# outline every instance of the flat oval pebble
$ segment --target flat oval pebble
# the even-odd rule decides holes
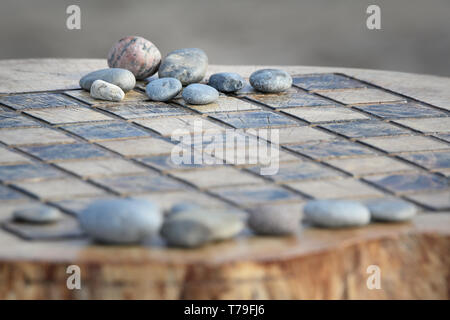
[[[228,93],[237,91],[243,88],[245,84],[245,79],[236,73],[222,72],[224,73],[218,73],[214,74],[209,78],[208,85],[213,87],[219,91]]]
[[[358,202],[342,200],[316,200],[308,202],[305,206],[303,210],[306,219],[311,222],[316,226],[330,228],[335,228],[359,226],[365,225],[370,222],[370,213],[367,207]]]
[[[250,83],[253,88],[261,92],[270,93],[277,93],[285,91],[291,87],[292,83],[292,77],[286,72],[282,70],[276,69],[262,69],[255,72],[251,74],[250,79]]]
[[[95,80],[102,80],[120,87],[124,92],[126,92],[134,88],[136,84],[136,80],[133,74],[129,71],[125,69],[115,68],[110,68],[108,69],[103,69],[92,72],[82,77],[79,82],[80,86],[84,89],[90,91],[92,85]]]
[[[15,210],[13,213],[13,219],[19,221],[28,223],[39,224],[53,223],[59,221],[62,217],[62,215],[58,209],[45,205],[39,204]]]
[[[146,87],[146,93],[149,98],[154,101],[168,101],[172,99],[177,96],[180,91],[182,90],[182,86],[181,82],[177,79],[173,78],[161,78],[163,79],[152,80]]]
[[[149,77],[157,72],[161,62],[161,54],[157,47],[150,41],[144,38],[136,36],[129,36],[119,40],[110,50],[107,58],[109,68],[121,68],[126,69],[133,73],[136,78],[140,80]]]
[[[201,209],[202,208],[198,205],[194,203],[190,202],[181,202],[174,204],[171,208],[169,212],[172,214],[176,214],[177,213],[186,211],[195,210]]]
[[[193,83],[200,82],[204,77],[206,73],[208,64],[208,58],[206,54],[203,50],[196,48],[187,48],[183,49],[180,49],[170,52],[163,61],[158,71],[158,74],[160,78],[172,77],[177,79],[181,82],[183,86]]]
[[[183,90],[182,95],[183,98],[188,104],[201,105],[212,103],[218,99],[219,95],[218,91],[214,88],[210,86],[202,84],[190,84]]]
[[[111,199],[109,200],[99,200],[92,203],[80,213],[78,217],[82,228],[87,234],[97,241],[105,243],[118,244],[125,244],[138,243],[142,241],[158,234],[163,221],[163,216],[157,205],[149,201],[138,199]]]
[[[224,211],[208,209],[193,209],[170,215],[165,221],[161,231],[161,234],[170,246],[183,247],[189,248],[201,246],[209,242],[225,240],[233,237],[242,231],[245,225],[242,219],[239,215]]]
[[[125,96],[125,94],[121,88],[117,86],[102,80],[95,80],[91,87],[90,94],[93,98],[102,100],[113,101],[117,102],[122,100]]]
[[[413,205],[405,201],[397,199],[381,199],[368,202],[367,205],[373,220],[391,222],[397,222],[409,220],[414,217],[418,209]]]
[[[268,205],[264,206],[260,206],[252,210],[251,211],[248,220],[248,225],[256,234],[265,235],[285,235],[296,234],[299,230],[301,215],[300,208],[291,207],[291,210],[281,209],[277,206],[271,206]]]

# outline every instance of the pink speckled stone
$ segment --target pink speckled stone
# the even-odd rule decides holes
[[[141,37],[135,36],[129,36],[119,40],[111,49],[108,54],[108,64],[110,68],[122,68],[131,71],[137,79],[144,79],[156,73],[159,67],[161,60],[161,54],[157,47],[151,42]]]

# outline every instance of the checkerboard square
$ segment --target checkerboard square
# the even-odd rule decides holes
[[[77,142],[72,138],[59,131],[47,128],[39,128],[24,128],[20,129],[0,130],[0,141],[6,144],[11,145],[42,145],[49,144],[70,143]]]
[[[379,136],[383,136],[404,135],[411,132],[391,124],[376,120],[366,120],[364,121],[355,121],[339,123],[334,123],[324,124],[320,126],[329,130],[350,138],[371,137]]]
[[[363,146],[361,146],[353,142],[342,140],[335,140],[333,141],[313,141],[301,144],[287,146],[287,148],[291,150],[315,159],[323,159],[345,157],[351,157],[368,155],[375,154],[375,152]]]
[[[436,175],[424,173],[406,173],[404,174],[380,175],[364,177],[364,179],[373,183],[385,189],[398,194],[417,192],[430,190],[437,190],[450,189],[449,181],[445,178],[440,177]]]
[[[161,102],[147,102],[145,103],[124,104],[104,105],[100,105],[96,107],[120,117],[127,120],[132,119],[148,118],[152,118],[172,116],[178,116],[187,115],[190,113],[181,107],[171,105]]]
[[[450,169],[450,151],[446,151],[442,152],[425,152],[413,153],[401,155],[401,157],[419,165],[429,170],[444,169]]]
[[[0,97],[0,103],[1,103],[17,110],[28,109],[41,108],[58,107],[75,106],[80,105],[80,103],[61,94],[53,93],[30,93],[28,94],[10,95],[8,96]]]
[[[324,179],[342,176],[342,173],[317,163],[312,162],[308,161],[300,161],[294,162],[280,164],[277,172],[273,175],[269,175],[263,176],[276,182],[280,182],[300,180],[315,179]],[[257,174],[260,174],[260,166],[255,166],[247,169]]]
[[[43,200],[48,200],[67,199],[86,196],[96,196],[106,194],[103,190],[85,182],[74,178],[66,178],[62,179],[58,179],[42,181],[18,182],[13,184],[16,186],[38,197]]]
[[[407,119],[396,120],[395,122],[424,133],[430,133],[434,132],[441,133],[450,133],[450,117],[441,117],[437,118]]]
[[[0,129],[9,128],[16,128],[33,127],[37,127],[41,125],[37,122],[18,114],[14,112],[7,112],[1,111],[0,114]]]
[[[203,113],[229,112],[241,111],[256,110],[262,109],[256,105],[243,100],[232,97],[220,96],[215,102],[204,105],[193,105],[185,103],[183,99],[178,99],[174,101],[188,107],[193,110]]]
[[[449,149],[450,147],[444,143],[436,141],[432,139],[427,137],[417,136],[399,136],[397,137],[375,137],[371,138],[361,139],[361,141],[372,146],[390,153],[422,151],[432,150]]]
[[[406,102],[406,100],[400,96],[394,95],[385,91],[377,89],[372,89],[369,88],[365,89],[347,90],[333,91],[326,91],[319,93],[326,97],[347,105],[360,104],[367,104],[397,102]]]
[[[432,210],[450,210],[450,190],[446,190],[444,191],[437,191],[425,193],[421,193],[408,195],[406,197],[411,200],[415,202]]]
[[[101,100],[93,98],[88,91],[82,90],[71,90],[69,91],[65,91],[64,93],[69,96],[77,99],[91,105],[98,105],[111,104],[110,101]],[[126,92],[125,96],[121,103],[139,102],[148,100],[148,97],[143,93],[135,90],[131,90]]]
[[[233,127],[238,129],[251,128],[271,128],[292,126],[299,125],[295,121],[287,117],[273,112],[267,111],[256,111],[252,112],[242,112],[215,114],[211,116]]]
[[[218,188],[211,190],[211,192],[237,205],[244,206],[244,207],[258,205],[268,203],[275,203],[299,201],[305,199],[305,198],[286,189],[280,186],[265,184],[267,185],[246,186]]]
[[[409,103],[386,104],[366,105],[356,106],[355,108],[379,117],[386,119],[409,118],[439,117],[446,116],[445,113],[429,107],[421,105],[416,103],[408,102]]]
[[[145,131],[130,124],[125,122],[102,122],[100,123],[89,123],[76,125],[72,125],[62,126],[65,130],[81,137],[87,140],[92,141],[110,140],[119,139],[134,138],[150,136],[150,134]]]
[[[51,162],[64,160],[83,159],[103,158],[111,156],[111,154],[93,145],[85,143],[76,143],[74,144],[51,145],[45,146],[40,146],[20,147],[21,150],[30,154],[34,155],[42,160]]]
[[[57,178],[65,176],[64,173],[48,165],[39,163],[34,163],[7,165],[0,166],[0,181],[6,182],[28,180],[46,179]]]
[[[263,180],[251,174],[232,167],[221,167],[219,168],[209,169],[194,171],[178,171],[170,173],[174,176],[186,181],[202,189],[233,185],[256,184],[260,184],[264,182]]]
[[[111,141],[99,142],[98,144],[108,149],[118,153],[126,157],[137,157],[157,155],[167,154],[171,154],[172,150],[176,145],[164,140],[156,138],[140,138],[142,139],[123,140]]]
[[[0,165],[10,164],[14,164],[29,163],[30,161],[29,159],[22,155],[18,153],[9,150],[5,148],[0,148]]]
[[[326,140],[330,140],[335,138],[334,136],[317,129],[305,126],[295,127],[261,130],[256,131],[256,135],[261,138],[276,144],[289,144],[300,143],[309,141]]]
[[[149,171],[146,169],[133,163],[133,162],[117,158],[111,159],[88,160],[84,161],[76,161],[62,162],[57,164],[57,166],[62,168],[84,178],[103,176],[128,175],[139,174],[143,174]]]
[[[438,137],[438,138],[446,141],[450,143],[450,133],[448,134],[439,134],[435,136]]]
[[[312,108],[296,108],[286,109],[281,112],[283,112],[294,116],[308,122],[313,123],[317,123],[337,121],[353,120],[364,119],[370,119],[365,115],[354,111],[348,108],[340,107],[314,107]]]
[[[278,109],[282,108],[299,107],[325,106],[335,105],[335,103],[331,101],[315,95],[301,92],[294,93],[281,95],[253,95],[249,97],[249,99],[262,103],[272,108]]]
[[[288,183],[287,185],[294,189],[317,199],[331,199],[352,198],[375,197],[385,195],[382,192],[358,180],[349,178],[347,179],[341,179],[326,181],[318,181],[298,182]]]
[[[14,201],[22,199],[26,199],[26,197],[24,195],[17,191],[5,186],[0,185],[0,205],[2,205],[4,201],[9,201],[14,200]]]
[[[294,76],[293,79],[293,83],[294,85],[307,90],[317,91],[322,90],[345,89],[360,88],[364,88],[368,86],[363,83],[347,77],[343,75],[335,74],[314,74]]]
[[[30,115],[51,124],[64,124],[71,123],[84,122],[99,121],[112,120],[112,118],[105,115],[99,112],[93,110],[86,107],[66,107],[64,108],[56,108],[37,110],[31,110],[24,112]]]
[[[195,152],[191,152],[184,157],[182,153],[175,159],[170,155],[164,155],[147,157],[136,159],[145,164],[155,168],[163,171],[180,170],[199,169],[223,165],[223,160],[215,158],[205,153]],[[181,163],[178,162],[180,159]]]
[[[151,192],[163,192],[187,189],[185,185],[169,177],[157,175],[156,173],[151,173],[146,175],[124,176],[98,178],[92,179],[97,183],[106,187],[122,195],[129,195],[146,193]]]
[[[327,160],[326,162],[333,166],[357,176],[361,176],[371,174],[375,174],[396,172],[409,171],[416,169],[398,160],[389,157],[383,156],[370,156],[368,157],[351,158],[343,159],[335,159]]]
[[[190,116],[185,116],[165,118],[161,118],[138,120],[133,121],[140,125],[150,129],[164,136],[178,135],[183,134],[187,134],[193,132],[201,133],[202,132],[217,132],[224,131],[225,128],[213,122],[207,120],[199,116],[189,115]]]

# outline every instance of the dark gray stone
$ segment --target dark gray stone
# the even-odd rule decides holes
[[[377,199],[367,203],[367,206],[371,214],[373,220],[379,221],[394,222],[406,221],[414,217],[418,209],[413,205],[405,201],[397,199]]]
[[[219,96],[218,91],[214,88],[210,86],[202,84],[190,84],[183,90],[182,95],[183,99],[189,104],[200,105],[211,103],[217,100]]]
[[[282,70],[276,69],[262,69],[255,72],[251,74],[250,79],[250,83],[252,87],[261,92],[272,93],[276,93],[285,91],[291,87],[292,83],[292,77],[286,72]]]
[[[306,219],[316,226],[328,228],[335,228],[359,226],[365,225],[370,222],[370,213],[366,206],[358,202],[342,200],[315,200],[307,203],[304,208],[304,214]]]
[[[160,79],[157,79],[150,82],[146,87],[146,93],[149,98],[154,101],[168,101],[172,99],[177,96],[182,89],[182,84],[178,79],[174,78],[164,78]]]
[[[179,49],[171,52],[166,56],[161,65],[158,72],[160,78],[172,77],[178,79],[184,86],[192,83],[200,82],[205,76],[208,64],[208,58],[206,54],[203,50],[196,48],[186,48],[184,49]]]
[[[300,223],[301,216],[300,207],[296,210],[282,210],[277,206],[260,206],[252,210],[251,211],[248,220],[248,225],[256,234],[265,235],[286,235],[295,234],[298,232]]]
[[[170,246],[183,247],[197,247],[213,241],[219,241],[229,239],[241,232],[244,228],[244,223],[242,217],[236,214],[221,210],[205,209],[199,209],[193,208],[173,214],[168,216],[162,228],[161,234]]]
[[[245,79],[240,76],[239,74],[235,73],[224,72],[222,73],[217,73],[212,75],[209,79],[208,85],[209,85],[222,92],[235,92],[243,88],[245,84]]]
[[[107,200],[99,200],[92,203],[80,213],[78,217],[82,228],[87,234],[97,241],[105,243],[124,244],[137,243],[158,234],[163,221],[163,216],[157,205],[149,201],[138,199],[109,199]]]
[[[136,80],[134,74],[128,70],[119,68],[109,68],[107,69],[103,69],[92,72],[82,77],[79,82],[80,86],[85,90],[90,91],[92,85],[95,80],[102,80],[115,85],[121,88],[125,92],[126,92],[134,88],[136,84]]]
[[[62,216],[59,210],[55,208],[46,205],[38,204],[15,210],[13,213],[13,219],[17,221],[36,224],[42,224],[53,223],[61,220]]]

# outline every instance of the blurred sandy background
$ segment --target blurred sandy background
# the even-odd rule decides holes
[[[125,35],[140,35],[155,43],[164,55],[173,49],[185,47],[200,47],[206,51],[212,64],[285,64],[357,67],[425,73],[450,76],[450,0],[303,0],[129,0],[125,1],[111,0],[61,0],[0,0],[0,58],[60,57],[85,58],[104,58],[112,44]],[[380,4],[382,31],[366,30],[366,9],[369,4]],[[77,3],[81,8],[81,30],[66,30],[66,6]]]

